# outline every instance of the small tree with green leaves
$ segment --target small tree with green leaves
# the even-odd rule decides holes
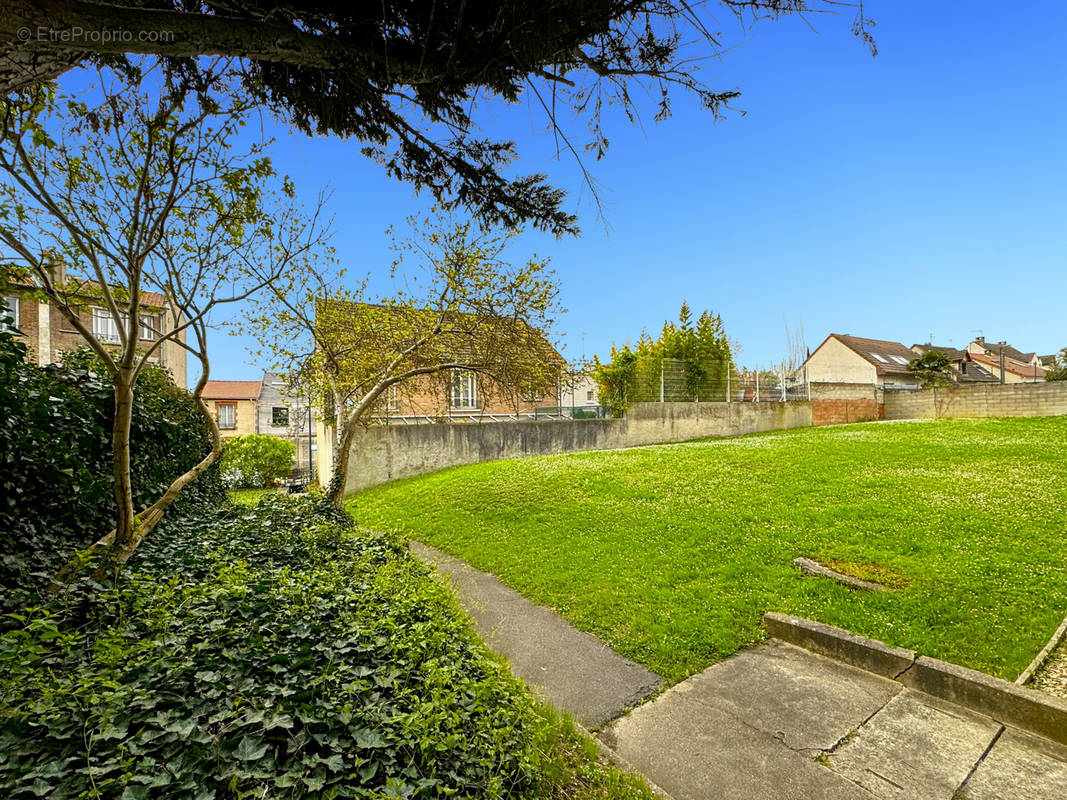
[[[616,414],[623,414],[630,403],[658,399],[659,380],[666,358],[684,362],[684,391],[688,399],[711,399],[725,389],[725,383],[732,358],[730,342],[726,336],[721,318],[709,311],[702,312],[693,327],[691,310],[687,302],[682,302],[677,323],[668,320],[663,325],[660,338],[655,341],[644,331],[635,346],[612,347],[610,362],[604,363],[594,356],[593,377],[597,384],[601,401]]]
[[[306,281],[288,291],[276,284],[248,314],[243,327],[264,343],[259,355],[281,368],[295,366],[301,382],[321,396],[327,423],[333,431],[333,477],[327,494],[337,505],[341,502],[354,437],[367,418],[387,400],[389,389],[410,390],[416,380],[436,377],[443,382],[458,370],[468,370],[492,379],[482,385],[507,394],[556,386],[563,364],[550,342],[556,314],[560,313],[557,280],[547,261],[535,258],[516,266],[502,258],[517,232],[488,233],[439,211],[409,219],[411,235],[394,239],[394,278],[402,288],[390,295],[371,294],[365,281],[352,288],[337,288],[339,276],[328,276],[323,268],[310,270]],[[416,261],[416,269],[405,273],[405,261]]]
[[[1057,355],[1052,356],[1050,367],[1046,370],[1046,381],[1067,381],[1067,348],[1062,348]]]
[[[922,388],[927,389],[943,388],[951,385],[951,360],[943,352],[936,350],[930,350],[911,360],[907,368],[910,374],[917,378]]]
[[[113,388],[115,414],[111,432],[116,517],[114,529],[88,549],[105,554],[96,577],[113,574],[130,556],[178,495],[216,460],[221,448],[216,422],[200,399],[210,372],[206,330],[218,306],[247,299],[266,286],[280,281],[319,244],[325,232],[317,213],[310,219],[302,213],[291,183],[276,174],[260,140],[242,146],[238,138],[253,107],[246,95],[227,80],[231,64],[205,61],[195,73],[146,60],[120,71],[103,69],[91,75],[88,87],[74,93],[52,86],[36,86],[0,102],[0,257],[6,261],[7,278],[18,282],[60,312],[96,356]],[[193,392],[214,444],[199,463],[183,471],[147,507],[135,508],[131,474],[130,431],[137,381],[167,342],[184,349],[201,367]],[[157,331],[141,314],[146,291],[166,297],[168,322]]]

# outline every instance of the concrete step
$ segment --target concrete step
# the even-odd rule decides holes
[[[826,768],[815,759],[821,751],[835,746],[903,689],[896,682],[774,640],[740,653],[683,682],[607,727],[600,735],[605,744],[677,800],[762,799],[795,800],[871,800],[871,794],[851,780]]]
[[[948,800],[964,782],[1002,731],[1002,726],[988,718],[925,694],[906,689],[891,700],[842,744],[828,754],[831,769],[863,787],[877,797],[887,800]]]

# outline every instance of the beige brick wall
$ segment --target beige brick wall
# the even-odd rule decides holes
[[[919,391],[885,391],[885,419],[1022,416],[1044,416],[1067,415],[1067,382],[1045,382],[1041,383],[994,384],[977,384],[954,388]]]

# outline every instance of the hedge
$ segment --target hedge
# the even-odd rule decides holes
[[[0,331],[0,523],[0,580],[5,589],[0,600],[0,612],[26,600],[24,592],[39,587],[62,563],[112,529],[115,512],[110,432],[113,415],[113,396],[110,384],[89,371],[94,359],[84,351],[68,355],[64,364],[41,367],[24,361],[26,348],[9,333]],[[175,385],[166,369],[152,366],[143,372],[137,384],[131,440],[135,508],[153,503],[175,477],[199,461],[210,449],[209,433],[190,393]],[[218,503],[225,497],[218,469],[214,467],[188,487],[168,513],[179,514],[201,502]]]
[[[290,474],[293,470],[295,454],[295,444],[275,436],[260,434],[249,434],[228,439],[225,443],[220,465],[224,483],[231,488],[267,488],[275,485],[278,479]]]

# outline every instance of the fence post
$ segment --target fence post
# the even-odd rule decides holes
[[[804,377],[806,387],[807,399],[810,403],[811,400],[811,387],[809,378],[808,373],[808,369],[805,365],[804,370]]]
[[[664,381],[665,363],[665,359],[661,359],[660,391],[660,397],[659,401],[661,404],[664,403]]]
[[[760,402],[760,397],[759,384],[760,372],[758,364],[755,369],[755,402]]]
[[[731,362],[728,360],[726,363],[726,401],[728,404],[731,400],[730,384],[731,372]]]

